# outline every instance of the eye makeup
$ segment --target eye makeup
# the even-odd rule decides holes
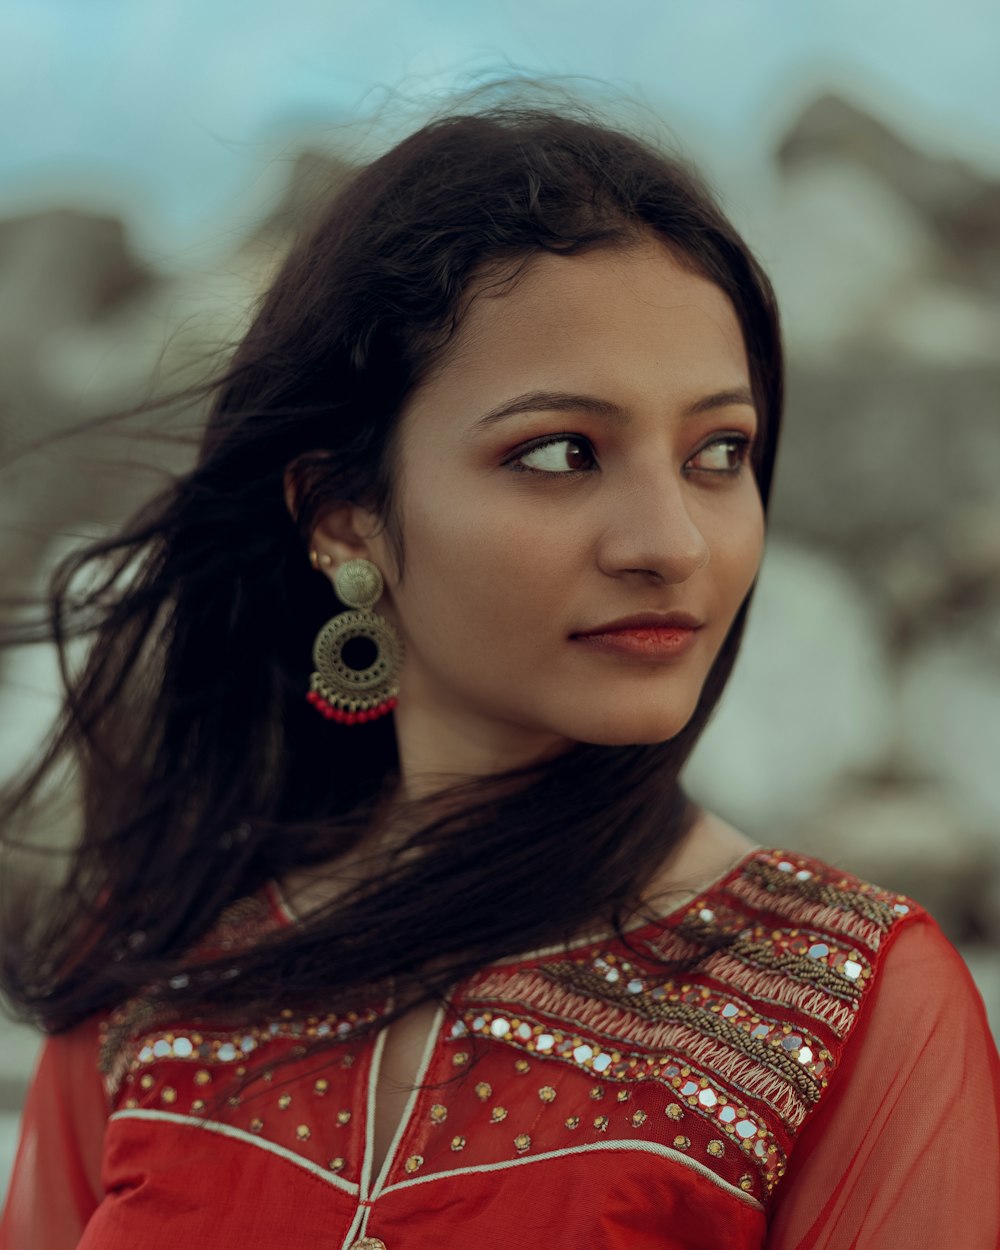
[[[593,468],[575,466],[544,468],[523,463],[528,456],[564,444],[582,449],[596,468],[596,456],[589,440],[584,436],[567,432],[563,432],[534,440],[518,449],[504,462],[504,466],[514,472],[531,474],[549,477],[573,477],[593,472]],[[731,433],[716,437],[699,449],[692,458],[699,457],[716,446],[734,447],[739,461],[734,467],[722,469],[696,469],[692,472],[732,478],[741,474],[750,458],[755,439],[739,433]]]

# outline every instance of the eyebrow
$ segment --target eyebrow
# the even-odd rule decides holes
[[[518,414],[541,411],[586,411],[603,418],[614,424],[627,424],[630,418],[628,410],[610,401],[589,395],[560,391],[537,390],[522,394],[490,410],[476,421],[475,428],[487,428],[498,422]],[[682,418],[686,419],[714,409],[737,405],[755,406],[751,390],[742,386],[713,393],[696,401],[683,410]]]

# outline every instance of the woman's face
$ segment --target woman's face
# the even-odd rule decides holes
[[[763,508],[745,449],[758,430],[741,328],[729,299],[717,286],[681,267],[664,247],[652,240],[629,250],[600,250],[571,258],[541,253],[508,293],[474,299],[445,361],[409,399],[401,419],[397,503],[405,545],[405,578],[401,585],[385,537],[368,538],[365,551],[385,573],[387,592],[376,608],[394,620],[407,646],[396,716],[399,735],[445,735],[464,754],[486,754],[497,767],[576,741],[613,745],[663,742],[688,722],[717,652],[758,571],[764,539]],[[684,610],[705,623],[681,655],[639,655],[592,646],[576,635],[632,614]]]

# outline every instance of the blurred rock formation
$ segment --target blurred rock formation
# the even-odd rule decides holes
[[[826,93],[808,106],[776,149],[777,166],[787,175],[805,167],[819,168],[844,161],[868,172],[906,203],[941,243],[949,264],[958,280],[995,291],[1000,283],[1000,183],[987,180],[960,160],[937,158],[912,146],[880,121],[836,95]]]
[[[1000,734],[1000,306],[1000,186],[959,162],[926,155],[844,100],[826,95],[807,108],[777,148],[772,219],[763,226],[765,259],[779,292],[789,353],[788,401],[771,513],[772,532],[742,660],[726,702],[691,762],[691,789],[722,807],[736,824],[750,812],[757,838],[811,850],[918,897],[955,938],[1000,942],[1000,793],[995,762]]]

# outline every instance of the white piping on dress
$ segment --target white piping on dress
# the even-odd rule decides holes
[[[622,1140],[611,1140],[549,1151],[501,1162],[457,1168],[399,1181],[381,1191],[380,1196],[402,1189],[460,1175],[493,1172],[532,1164],[551,1159],[598,1151],[632,1151],[651,1154],[678,1162],[701,1175],[721,1189],[758,1210],[764,1210],[763,1205],[755,1197],[726,1181],[704,1164],[672,1148],[653,1142]]]
[[[341,1190],[353,1198],[357,1198],[359,1189],[356,1184],[346,1181],[295,1152],[268,1140],[233,1126],[179,1113],[138,1108],[115,1111],[108,1120],[135,1119],[150,1121],[162,1121],[194,1127],[239,1141],[275,1155],[318,1177],[333,1187]]]
[[[411,1091],[389,1148],[384,1159],[376,1182],[370,1194],[366,1193],[365,1197],[378,1197],[381,1192],[403,1136],[410,1123],[417,1098],[434,1050],[436,1046],[445,1014],[445,1008],[439,1005],[434,1014],[423,1048]],[[369,1127],[374,1119],[374,1102],[369,1102]],[[371,1149],[371,1137],[366,1143],[366,1155]],[[389,1029],[382,1029],[380,1036],[384,1037]],[[374,1097],[374,1082],[370,1088]]]
[[[387,1035],[387,1028],[381,1028],[377,1034],[373,1049],[367,1084],[364,1152],[360,1177],[360,1200],[367,1200],[370,1196],[370,1186],[374,1146],[375,1092]],[[388,1011],[392,1009],[392,999],[387,1004]]]
[[[341,1250],[352,1250],[356,1244],[365,1234],[371,1208],[366,1205],[358,1207],[352,1220],[347,1233],[341,1245]]]

